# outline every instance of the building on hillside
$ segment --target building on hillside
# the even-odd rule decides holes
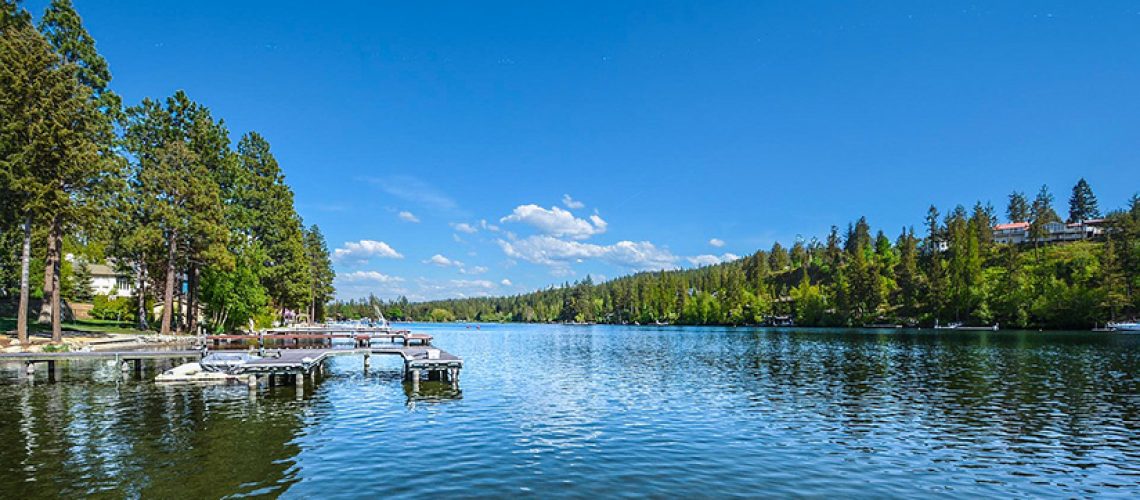
[[[1021,244],[1028,240],[1029,223],[1025,222],[1017,222],[1013,223],[994,225],[992,233],[994,242],[1000,244]]]
[[[1044,235],[1038,240],[1042,243],[1056,243],[1078,241],[1099,237],[1104,234],[1103,219],[1095,219],[1068,224],[1059,222],[1046,223],[1044,227]],[[1035,242],[1030,236],[1030,224],[1026,222],[1016,222],[1012,223],[995,225],[992,231],[994,242],[1001,244],[1018,244]]]

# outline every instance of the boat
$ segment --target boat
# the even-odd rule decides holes
[[[1114,322],[1108,323],[1108,327],[1112,328],[1115,331],[1127,334],[1140,334],[1140,322],[1134,321],[1127,322]]]
[[[869,323],[867,324],[863,324],[863,328],[872,329],[894,329],[903,328],[903,325],[899,324],[887,323]]]
[[[1001,328],[997,323],[987,326],[966,326],[960,322],[953,322],[946,325],[940,325],[937,321],[934,326],[934,329],[940,329],[964,331],[997,331]]]
[[[260,359],[262,357],[245,352],[215,352],[207,355],[201,359],[198,363],[203,371],[209,372],[228,373],[235,373],[248,362]]]

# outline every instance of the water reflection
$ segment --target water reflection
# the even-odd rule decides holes
[[[50,383],[39,372],[31,385],[9,368],[0,387],[0,498],[82,495],[189,497],[243,495],[349,497],[366,495],[611,496],[619,490],[653,496],[950,496],[977,495],[1082,496],[1112,494],[1134,497],[1140,472],[1140,339],[1109,335],[1020,332],[954,332],[578,327],[489,325],[478,331],[425,325],[441,345],[465,358],[462,392],[447,382],[421,380],[418,392],[403,379],[400,362],[378,359],[365,371],[357,357],[334,358],[323,375],[307,382],[299,400],[295,387],[248,388],[158,386],[95,363],[63,369],[64,383]]]

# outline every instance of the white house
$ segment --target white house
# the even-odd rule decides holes
[[[134,280],[130,274],[117,272],[113,266],[108,263],[89,263],[87,266],[91,276],[91,286],[93,294],[110,296],[127,297],[132,296]],[[74,266],[78,264],[76,257],[72,254],[67,254],[64,258]]]
[[[91,274],[91,278],[92,290],[94,294],[123,297],[131,297],[133,290],[133,278],[128,274],[116,272],[112,266],[105,264],[88,264],[88,268]]]

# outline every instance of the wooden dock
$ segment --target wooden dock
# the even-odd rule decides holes
[[[280,381],[296,385],[301,394],[306,379],[324,371],[325,363],[334,356],[359,356],[363,358],[363,369],[368,371],[373,355],[391,355],[401,357],[404,367],[404,380],[410,382],[413,394],[418,393],[421,380],[448,382],[457,392],[460,371],[464,366],[461,358],[432,346],[433,336],[383,328],[327,326],[272,329],[252,334],[212,335],[201,337],[205,344],[201,350],[140,350],[16,353],[0,353],[0,362],[23,362],[28,375],[34,374],[36,363],[47,363],[49,372],[54,378],[58,361],[113,360],[125,371],[142,372],[142,360],[161,359],[197,361],[210,352],[208,346],[224,353],[227,346],[256,348],[261,358],[242,365],[235,374],[244,378],[251,388],[261,387],[262,382],[273,387]],[[336,346],[335,339],[352,339],[352,346]],[[270,345],[275,341],[281,341],[279,345]]]
[[[457,388],[463,360],[457,356],[429,346],[404,346],[394,345],[358,348],[286,349],[265,351],[262,358],[242,365],[238,373],[249,376],[248,383],[252,386],[259,385],[262,378],[270,385],[275,384],[278,377],[285,377],[286,381],[303,388],[305,378],[310,378],[315,373],[323,373],[325,362],[335,356],[363,356],[363,370],[368,370],[371,364],[371,357],[375,355],[396,355],[402,358],[404,366],[404,379],[412,383],[413,392],[418,392],[419,382],[425,378],[430,381],[449,382]]]
[[[208,335],[204,339],[216,347],[226,343],[246,343],[255,342],[256,347],[268,347],[266,341],[282,341],[287,344],[291,341],[297,347],[301,346],[302,341],[307,341],[310,348],[312,343],[329,344],[335,339],[354,339],[356,347],[368,347],[376,340],[388,342],[400,342],[405,346],[419,345],[428,347],[434,339],[431,335],[413,333],[407,330],[393,330],[385,328],[321,326],[322,327],[295,327],[270,329],[251,334]]]

